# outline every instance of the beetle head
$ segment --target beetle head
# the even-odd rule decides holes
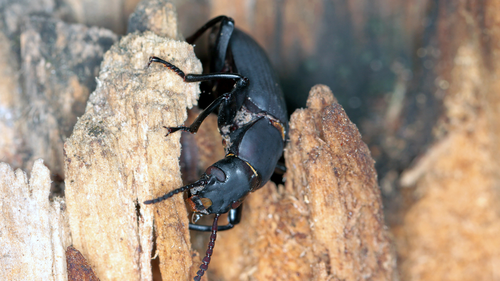
[[[249,164],[235,156],[231,156],[223,159],[210,166],[200,180],[206,183],[200,188],[195,188],[191,189],[192,196],[188,198],[188,202],[195,212],[206,214],[212,214],[210,213],[220,214],[228,212],[232,208],[237,208],[241,203],[246,195],[259,185],[258,175],[249,165]]]

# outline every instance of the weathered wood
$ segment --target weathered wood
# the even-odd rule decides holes
[[[139,2],[134,12],[130,15],[127,28],[127,33],[150,31],[159,36],[180,40],[182,40],[182,37],[178,30],[176,9],[174,5],[169,1],[165,0],[147,0]]]
[[[23,168],[30,169],[33,161],[40,158],[44,159],[46,165],[51,169],[53,180],[59,183],[64,179],[64,165],[63,144],[65,139],[70,136],[78,117],[84,113],[87,100],[91,91],[95,89],[96,83],[95,76],[97,76],[104,52],[119,38],[109,30],[94,27],[90,28],[79,24],[68,24],[56,19],[47,17],[33,16],[26,21],[21,36],[21,67],[23,92],[22,101],[25,106],[17,108],[20,110],[17,128],[23,136],[24,142],[23,150],[24,154]],[[57,193],[63,191],[58,188]]]
[[[100,280],[151,280],[150,262],[153,245],[152,237],[153,217],[156,222],[157,247],[163,279],[182,280],[188,278],[192,260],[187,223],[187,214],[181,196],[177,196],[161,204],[146,207],[142,202],[162,194],[181,185],[178,161],[180,150],[178,133],[165,138],[163,126],[174,126],[180,124],[187,116],[185,109],[196,103],[198,83],[185,83],[173,72],[156,64],[146,69],[149,56],[154,54],[169,60],[188,73],[200,73],[201,65],[195,57],[191,46],[186,43],[159,37],[151,33],[143,35],[127,35],[105,55],[97,89],[91,96],[85,113],[79,120],[72,135],[65,144],[66,162],[66,196],[74,246],[87,257]]]
[[[65,249],[71,243],[64,200],[57,198],[49,202],[50,184],[50,171],[44,165],[42,160],[38,160],[34,163],[29,180],[27,174],[19,169],[14,172],[10,166],[4,163],[0,163],[0,207],[2,211],[0,218],[0,258],[0,280],[47,280],[62,281],[67,280],[66,270]]]
[[[55,9],[55,4],[53,0],[43,0],[39,1],[23,0],[5,0],[0,5],[0,17],[2,20],[0,23],[0,130],[0,161],[10,164],[13,168],[23,168],[31,171],[31,167],[24,166],[26,158],[29,157],[24,144],[26,140],[19,127],[26,121],[26,110],[28,104],[26,100],[23,96],[20,68],[21,63],[20,58],[20,35],[22,31],[22,27],[30,14],[43,13],[50,13]]]
[[[23,158],[20,154],[22,149],[23,137],[17,128],[16,120],[18,120],[21,115],[20,109],[22,104],[22,99],[19,90],[19,75],[18,71],[19,67],[15,52],[11,47],[10,41],[4,32],[0,29],[0,70],[0,103],[0,161],[7,163],[16,168],[22,166],[23,162]]]

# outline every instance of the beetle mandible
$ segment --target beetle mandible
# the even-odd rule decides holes
[[[268,182],[282,154],[286,140],[288,125],[288,117],[282,91],[278,83],[278,79],[264,51],[249,35],[234,27],[234,20],[226,16],[219,16],[209,21],[190,37],[185,40],[192,45],[206,30],[219,24],[215,43],[212,48],[209,74],[186,74],[174,65],[158,57],[150,56],[148,67],[153,63],[159,63],[175,72],[186,82],[211,82],[216,92],[227,91],[216,98],[196,119],[189,127],[166,127],[168,135],[179,130],[196,133],[201,124],[210,113],[218,109],[218,125],[225,151],[225,158],[210,166],[198,181],[174,190],[158,198],[143,203],[152,204],[165,200],[178,193],[189,190],[191,195],[187,200],[195,212],[202,214],[215,214],[213,224],[209,226],[189,224],[191,230],[212,231],[206,255],[194,281],[200,280],[207,268],[212,255],[217,231],[229,229],[239,222],[241,217],[241,203],[248,194],[258,189]],[[229,212],[227,225],[217,226],[219,215]]]

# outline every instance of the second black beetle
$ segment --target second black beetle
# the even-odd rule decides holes
[[[234,20],[225,16],[220,16],[208,22],[186,41],[191,44],[207,30],[219,24],[216,40],[211,49],[210,74],[186,74],[174,65],[157,57],[150,57],[148,66],[153,62],[162,64],[178,74],[186,82],[208,81],[219,95],[197,118],[189,127],[168,127],[168,134],[181,130],[196,133],[200,125],[209,114],[218,109],[218,127],[223,139],[225,157],[208,168],[198,181],[170,192],[161,197],[143,202],[147,204],[157,203],[189,189],[191,196],[187,199],[194,211],[203,214],[215,214],[213,224],[209,226],[190,224],[190,229],[212,232],[207,253],[194,280],[200,280],[207,268],[213,251],[217,230],[228,230],[240,221],[242,200],[250,193],[258,189],[268,182],[282,154],[286,139],[288,124],[288,119],[283,95],[276,76],[264,51],[251,37],[234,27]],[[217,226],[219,215],[229,212],[228,225]]]

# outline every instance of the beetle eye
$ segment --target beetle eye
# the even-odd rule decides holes
[[[225,180],[226,182],[226,176],[224,172],[224,171],[219,168],[214,166],[210,166],[206,171],[207,176],[208,175],[212,175],[216,177],[218,181],[224,182]]]

